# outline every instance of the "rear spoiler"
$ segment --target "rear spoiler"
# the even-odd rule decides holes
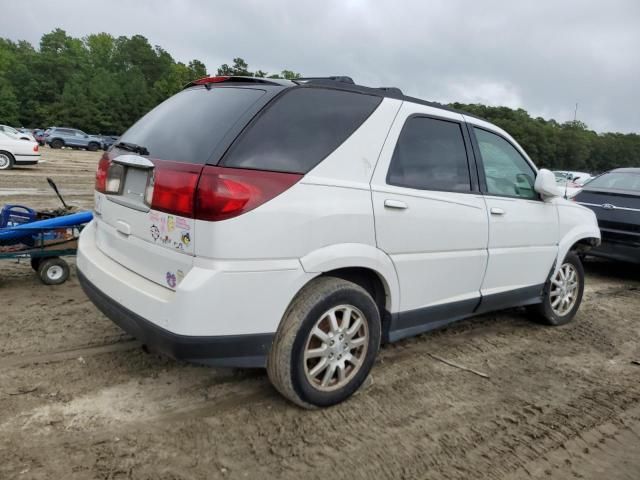
[[[211,77],[204,77],[190,82],[183,87],[183,90],[191,87],[203,85],[207,88],[211,88],[211,84],[216,83],[244,83],[268,85],[289,86],[293,85],[292,81],[281,79],[267,79],[258,77],[238,76],[215,76]]]

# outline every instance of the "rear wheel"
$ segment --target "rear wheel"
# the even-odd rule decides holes
[[[569,252],[559,269],[554,273],[545,286],[542,303],[534,307],[532,312],[535,319],[543,323],[554,326],[564,325],[572,320],[578,311],[582,300],[584,288],[584,269],[578,256],[574,252]]]
[[[58,139],[54,139],[50,144],[50,147],[54,149],[59,149],[63,147],[64,146],[64,142],[62,140]]]
[[[43,259],[38,268],[38,274],[42,282],[48,285],[57,285],[65,282],[69,277],[70,270],[67,262],[62,259],[54,256],[53,258]]]
[[[324,407],[342,402],[356,392],[366,378],[374,362],[380,343],[380,316],[376,303],[368,292],[356,284],[334,277],[320,277],[303,288],[293,301],[284,316],[269,354],[267,369],[271,382],[286,398],[305,408]]]
[[[12,155],[8,152],[0,151],[0,170],[8,170],[12,168],[14,164],[14,159]]]

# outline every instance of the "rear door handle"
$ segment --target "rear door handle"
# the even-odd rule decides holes
[[[397,200],[386,199],[384,202],[384,206],[387,208],[396,209],[407,209],[408,205],[404,202]]]
[[[505,210],[496,207],[492,207],[489,212],[493,215],[505,215]]]

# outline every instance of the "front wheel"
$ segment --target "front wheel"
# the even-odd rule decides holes
[[[50,147],[54,149],[59,149],[63,147],[64,146],[64,142],[62,140],[58,139],[54,139],[50,144]]]
[[[89,143],[87,148],[88,150],[93,152],[98,150],[99,149],[99,145],[96,143],[92,143],[94,142],[90,143]]]
[[[535,319],[543,323],[554,326],[564,325],[572,320],[580,307],[584,290],[584,269],[578,256],[574,252],[569,252],[558,270],[554,273],[545,286],[542,303],[534,307],[533,312]]]
[[[267,365],[267,372],[272,383],[280,393],[293,402],[305,408],[325,407],[342,402],[358,390],[371,370],[380,344],[381,328],[380,315],[377,305],[369,293],[357,284],[333,277],[319,277],[311,282],[300,291],[286,311],[269,354]]]

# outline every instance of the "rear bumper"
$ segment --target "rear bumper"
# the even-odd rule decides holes
[[[111,320],[153,349],[175,358],[212,365],[240,367],[263,367],[274,335],[290,301],[312,275],[303,271],[299,262],[288,262],[289,268],[273,269],[274,262],[213,261],[196,257],[193,261],[198,264],[187,270],[183,279],[174,290],[151,281],[137,272],[126,267],[126,257],[122,264],[105,254],[96,243],[97,218],[82,229],[77,254],[77,271],[87,295]],[[137,254],[151,258],[142,247]],[[130,244],[121,244],[120,249],[132,248]],[[163,248],[149,243],[145,248]]]
[[[14,156],[15,160],[15,164],[20,165],[34,165],[39,162],[41,157],[40,154],[33,154],[35,155],[30,154],[26,155],[16,154]]]
[[[109,318],[124,330],[153,350],[175,359],[215,366],[247,368],[259,368],[266,367],[266,358],[273,340],[274,334],[258,334],[215,336],[191,336],[179,335],[162,328],[134,313],[105,294],[92,284],[79,270],[77,274],[83,290],[92,302]]]

